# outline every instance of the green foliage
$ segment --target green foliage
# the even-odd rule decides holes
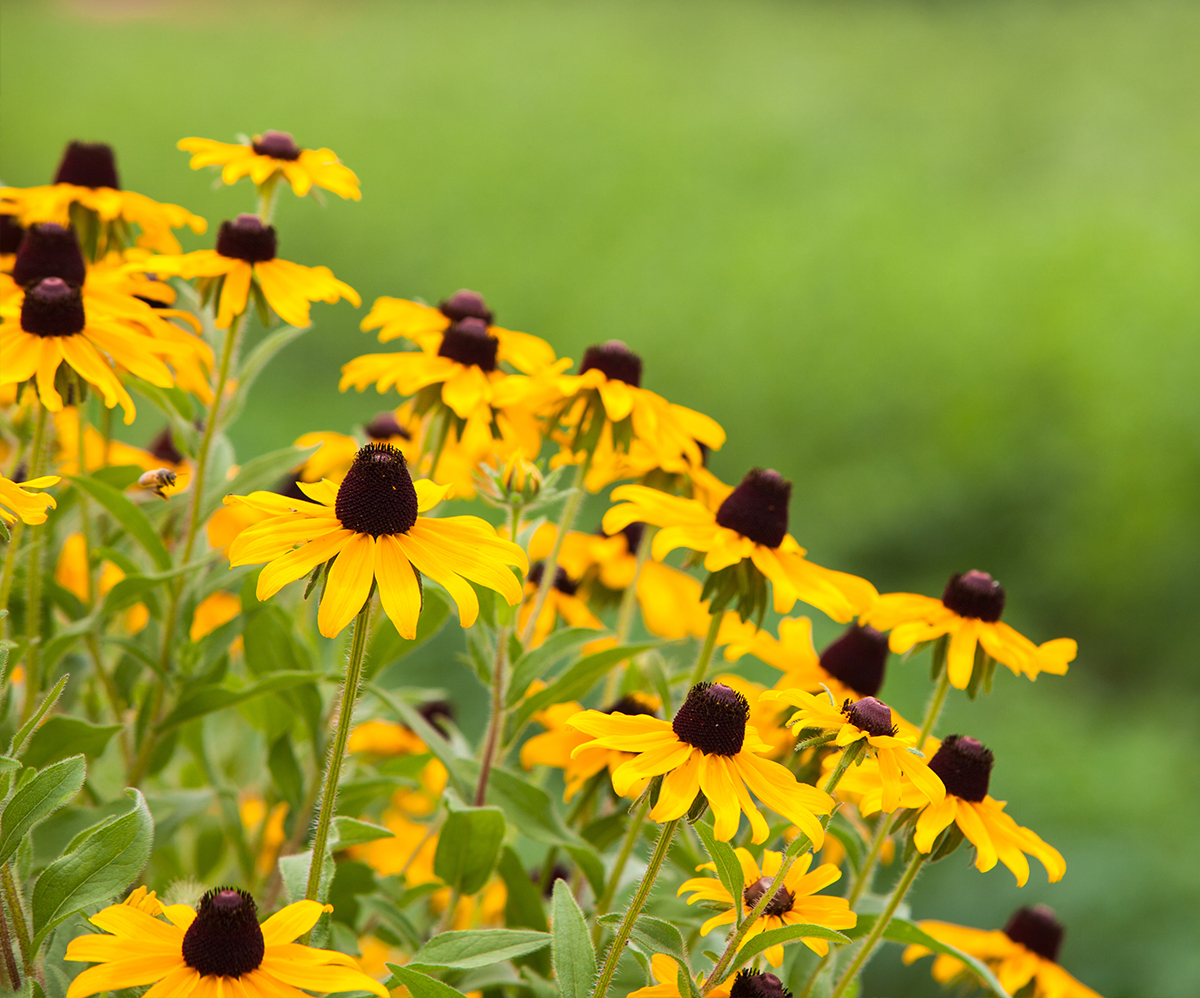
[[[434,862],[434,873],[457,893],[474,894],[483,888],[495,867],[506,830],[504,815],[497,807],[468,807],[449,796],[447,803],[449,812],[440,832]]]
[[[560,994],[565,998],[589,998],[596,974],[596,957],[586,920],[566,881],[558,880],[554,886],[551,918],[553,967]]]
[[[71,800],[82,787],[86,772],[86,764],[81,754],[54,764],[23,781],[0,813],[0,864],[7,862],[19,846],[26,833],[37,823]]]

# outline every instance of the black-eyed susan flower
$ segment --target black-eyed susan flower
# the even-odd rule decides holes
[[[211,292],[218,295],[216,328],[224,329],[247,308],[252,282],[256,284],[268,304],[285,323],[303,328],[310,323],[310,303],[316,301],[334,303],[343,298],[358,307],[362,301],[355,290],[335,277],[327,266],[309,267],[276,257],[277,238],[274,226],[264,224],[256,214],[242,214],[232,221],[222,222],[215,249],[197,251],[182,255],[153,257],[142,264],[145,270],[158,274],[212,280]],[[220,284],[219,294],[216,289],[217,280]]]
[[[184,138],[177,143],[177,148],[193,154],[188,166],[194,169],[220,165],[222,182],[230,186],[247,175],[259,188],[277,174],[283,175],[298,197],[305,197],[313,186],[323,188],[346,199],[361,200],[358,177],[328,148],[308,149],[299,147],[290,133],[269,130],[245,143],[227,143],[196,137]]]
[[[594,737],[573,751],[578,754],[596,746],[634,753],[636,757],[620,765],[612,776],[615,793],[625,796],[636,781],[658,775],[664,775],[657,802],[650,812],[651,819],[666,823],[687,813],[699,792],[703,791],[715,816],[714,831],[719,840],[727,841],[736,833],[742,812],[748,817],[755,844],[767,839],[768,825],[751,797],[751,792],[766,806],[798,826],[818,848],[824,838],[824,830],[816,815],[830,813],[833,800],[823,791],[799,782],[784,766],[760,756],[771,749],[748,723],[750,709],[746,698],[725,684],[701,683],[694,686],[671,722],[647,716],[611,715],[592,710],[571,717],[566,723]]]
[[[56,564],[54,577],[57,584],[85,603],[89,601],[91,589],[91,580],[89,568],[89,556],[85,538],[80,532],[70,535],[63,541]],[[111,561],[105,560],[99,564],[99,576],[96,582],[97,597],[103,598],[115,585],[126,577],[125,571]],[[147,606],[140,602],[126,608],[121,615],[122,625],[129,634],[139,633],[149,623],[150,615]]]
[[[296,944],[292,941],[310,930],[323,913],[333,908],[308,900],[292,903],[260,924],[254,899],[242,889],[222,888],[205,893],[197,910],[186,904],[161,906],[161,917],[146,910],[146,898],[139,905],[113,904],[88,919],[107,934],[86,934],[69,942],[65,959],[99,964],[80,973],[68,988],[68,998],[85,998],[96,993],[154,984],[145,994],[151,998],[187,998],[214,995],[270,995],[279,998],[306,998],[301,988],[325,991],[364,990],[388,998],[386,989],[359,969],[352,956]]]
[[[571,626],[602,630],[605,626],[588,607],[586,602],[577,595],[578,583],[570,578],[563,566],[559,565],[556,569],[554,581],[540,609],[528,647],[536,647],[543,643],[553,630],[559,618]],[[532,612],[544,569],[544,563],[539,561],[532,564],[525,581],[524,593],[525,598],[518,616],[518,630],[523,632]]]
[[[653,557],[660,561],[678,546],[705,552],[704,567],[712,574],[743,565],[772,583],[775,610],[786,614],[798,599],[811,604],[842,623],[868,610],[878,595],[872,585],[859,577],[827,569],[806,560],[804,551],[787,531],[791,484],[774,471],[753,469],[714,512],[697,500],[674,496],[640,485],[624,485],[613,490],[615,505],[603,516],[603,529],[612,534],[632,522],[641,521],[661,527],[651,544]]]
[[[195,643],[238,616],[242,609],[241,599],[237,594],[222,590],[216,590],[207,596],[196,606],[189,631],[189,639]]]
[[[940,600],[911,593],[882,594],[861,621],[883,631],[890,631],[889,643],[892,651],[902,654],[918,643],[949,635],[947,666],[950,684],[959,689],[967,688],[974,668],[977,643],[993,659],[1004,664],[1015,674],[1035,679],[1041,671],[1062,676],[1077,653],[1077,644],[1073,639],[1059,638],[1037,645],[1000,620],[1006,601],[1005,589],[986,572],[974,570],[951,576]]]
[[[407,886],[411,888],[438,881],[433,866],[438,840],[436,827],[414,821],[401,809],[390,806],[381,817],[382,825],[392,831],[393,835],[350,847],[348,851],[351,858],[362,861],[382,876],[402,875]]]
[[[48,517],[47,509],[56,508],[57,504],[53,496],[31,492],[30,489],[43,489],[58,484],[61,479],[56,475],[42,476],[28,481],[17,483],[0,473],[0,517],[7,523],[15,523],[18,519],[27,524],[34,525],[45,523]]]
[[[426,480],[413,482],[402,454],[389,444],[370,444],[362,448],[340,486],[328,481],[297,484],[312,501],[295,500],[267,491],[225,498],[226,503],[244,505],[270,515],[241,532],[228,548],[232,566],[268,562],[258,578],[257,595],[261,601],[333,558],[317,623],[324,636],[335,636],[356,616],[378,582],[381,603],[402,637],[414,638],[423,599],[417,571],[441,584],[456,602],[463,627],[471,626],[478,614],[478,599],[468,580],[498,591],[511,606],[522,600],[521,583],[508,566],[528,569],[525,554],[518,546],[500,538],[486,521],[470,516],[431,518],[419,516],[439,503],[449,491]]]
[[[833,744],[845,750],[859,741],[865,741],[869,752],[878,762],[882,790],[880,809],[890,813],[900,805],[902,772],[928,803],[940,804],[947,793],[940,778],[914,749],[918,734],[915,730],[901,737],[890,707],[873,696],[855,700],[846,699],[840,710],[829,694],[814,695],[799,689],[765,691],[761,697],[763,701],[788,704],[800,709],[786,722],[795,729],[811,728],[837,733]]]
[[[0,200],[0,271],[7,272],[11,269],[25,233],[24,229],[11,214],[5,212],[6,204]]]
[[[679,966],[673,958],[661,953],[654,953],[650,960],[650,971],[656,983],[630,992],[627,998],[681,998],[678,979]],[[764,998],[790,998],[790,992],[784,992],[781,986],[779,992],[740,990],[739,994],[747,997],[760,995]],[[724,982],[713,987],[708,993],[708,998],[731,998],[730,982]],[[697,983],[702,982],[704,975],[697,975]],[[757,975],[772,978],[775,975]]]
[[[985,962],[995,973],[1002,987],[1011,994],[1027,994],[1032,998],[1102,998],[1099,994],[1077,980],[1057,963],[1065,931],[1052,909],[1044,905],[1017,909],[1002,930],[987,931],[940,921],[927,920],[917,923],[922,930],[933,937]],[[943,985],[952,983],[970,974],[963,962],[947,954],[937,954],[930,970],[934,979]],[[927,947],[912,944],[904,950],[903,959],[907,965],[933,953]]]
[[[813,857],[811,852],[798,858],[785,875],[782,886],[743,937],[741,947],[764,931],[797,924],[817,925],[836,930],[852,928],[857,924],[857,915],[849,909],[846,898],[816,894],[841,878],[841,871],[833,864],[824,864],[809,872]],[[783,854],[776,851],[764,850],[761,868],[748,849],[738,847],[735,852],[742,868],[744,888],[740,904],[743,917],[747,916],[771,886],[782,866]],[[700,935],[706,935],[718,926],[735,924],[738,920],[734,900],[720,879],[705,876],[687,880],[678,889],[678,895],[690,894],[688,905],[701,901],[723,906],[725,910],[711,917],[701,926]],[[805,936],[801,941],[810,949],[823,956],[829,952],[828,940]],[[765,958],[772,967],[782,966],[783,945],[779,944],[765,949]],[[699,870],[716,870],[714,863],[700,865]]]

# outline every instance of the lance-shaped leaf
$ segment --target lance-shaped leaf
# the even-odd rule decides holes
[[[729,974],[732,975],[750,960],[770,947],[796,941],[802,938],[820,938],[834,943],[845,944],[851,941],[849,937],[837,931],[813,924],[798,924],[765,931],[747,941],[736,955],[729,968]]]
[[[4,807],[0,820],[0,865],[8,861],[18,848],[26,833],[37,823],[71,800],[80,790],[86,775],[86,764],[82,754],[62,760],[48,767],[22,785]]]
[[[551,934],[529,930],[490,929],[482,930],[444,932],[435,936],[413,956],[409,966],[431,966],[464,969],[484,967],[540,950],[551,943]]]
[[[694,826],[716,868],[717,873],[724,887],[729,891],[731,898],[737,899],[742,897],[745,885],[743,870],[734,850],[728,843],[716,840],[711,825],[704,822],[697,822]]]
[[[390,991],[402,986],[407,988],[414,998],[465,998],[461,992],[446,984],[418,971],[389,962],[386,966],[394,975],[385,985]]]
[[[219,685],[206,686],[196,690],[184,697],[170,714],[158,726],[157,730],[160,734],[197,717],[242,703],[264,694],[314,682],[320,678],[316,673],[304,671],[286,671],[275,673],[239,689],[232,689]]]
[[[170,569],[172,562],[170,555],[158,534],[143,511],[118,490],[94,477],[74,475],[65,477],[83,492],[96,501],[111,515],[146,552],[160,570]]]
[[[586,921],[565,880],[555,880],[551,917],[553,967],[561,998],[589,998],[596,972],[596,956]]]
[[[81,719],[62,715],[57,715],[48,719],[33,735],[22,757],[23,764],[40,768],[81,753],[90,759],[102,754],[114,734],[121,729],[121,725],[93,725]]]

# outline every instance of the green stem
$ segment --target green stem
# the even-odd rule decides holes
[[[625,868],[639,837],[650,807],[650,795],[646,794],[631,821],[615,864],[604,891],[596,906],[596,923],[593,932],[593,944],[598,942],[600,931],[599,918],[609,911],[613,901]]]
[[[25,657],[26,667],[26,692],[21,721],[27,720],[33,709],[33,704],[41,684],[41,677],[39,673],[42,569],[41,560],[46,531],[45,524],[42,529],[33,531],[26,566],[27,595],[25,604],[27,648]],[[40,400],[35,403],[37,412],[30,454],[28,481],[41,477],[43,455],[46,448],[47,428],[47,410]]]
[[[119,735],[120,745],[127,772],[132,765],[133,759],[128,739],[128,730],[124,723],[124,713],[119,692],[116,687],[114,679],[104,668],[99,643],[94,633],[88,633],[85,637],[85,643],[92,661],[94,671],[99,678],[115,722],[122,725]]]
[[[926,714],[917,743],[917,748],[922,750],[926,739],[931,733],[941,713],[950,685],[948,665],[945,661],[945,646],[940,640],[935,643],[933,653],[935,657],[939,655],[939,648],[942,660],[938,684],[927,708]]]
[[[877,918],[864,944],[832,993],[829,998],[839,998],[846,993],[857,975],[870,957],[876,945],[882,937],[897,909],[928,857],[918,851],[893,892],[884,910]]]
[[[636,554],[636,564],[634,577],[623,593],[617,614],[615,632],[617,646],[624,645],[628,640],[638,603],[637,598],[637,586],[643,566],[650,553],[651,543],[656,529],[647,523],[643,528]],[[606,679],[604,703],[612,703],[616,698],[617,687],[620,680],[620,672],[614,668]]]
[[[35,955],[33,952],[20,891],[12,876],[10,865],[6,863],[0,866],[0,882],[8,915],[16,934],[19,947],[23,957],[23,967],[27,975],[33,972]]]
[[[281,174],[277,169],[258,189],[258,196],[257,213],[264,224],[270,223],[275,208],[278,190],[278,184]]]
[[[10,595],[15,575],[16,554],[20,547],[25,525],[23,521],[18,518],[10,528],[10,538],[3,565],[2,575],[0,575],[0,608],[8,608]],[[0,638],[7,638],[10,617],[7,615],[0,619]]]
[[[506,651],[509,635],[509,628],[507,624],[500,628],[497,635],[493,672],[492,693],[489,723],[482,754],[479,780],[476,790],[474,805],[479,808],[485,804],[487,787],[505,717],[504,702],[506,691],[505,667],[507,659]]]
[[[3,905],[0,905],[0,954],[2,954],[7,982],[14,994],[20,990],[21,984],[20,972],[15,957],[12,946],[12,940],[9,932]]]
[[[850,893],[847,898],[849,906],[852,910],[862,894],[870,885],[873,875],[883,844],[887,839],[894,818],[894,814],[881,815],[873,837],[871,846]]]
[[[675,819],[664,824],[644,875],[618,929],[616,937],[608,951],[591,998],[605,998],[636,919],[644,906],[669,850],[672,840],[680,819]]]
[[[585,493],[584,482],[590,463],[590,454],[576,468],[570,491],[563,508],[557,527],[556,537],[551,553],[544,562],[542,577],[532,606],[530,615],[520,636],[522,644],[527,646],[533,634],[540,613],[555,579],[560,554],[566,533],[571,529],[579,510]]]
[[[723,611],[712,614],[708,631],[702,648],[689,683],[689,689],[702,681],[706,673],[712,657],[723,616]]]

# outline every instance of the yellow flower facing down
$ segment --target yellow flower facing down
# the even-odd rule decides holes
[[[235,618],[241,613],[242,605],[239,595],[222,590],[216,590],[201,601],[195,609],[189,632],[190,641],[196,642]]]
[[[310,303],[318,300],[333,304],[343,297],[357,307],[362,299],[352,287],[335,278],[328,266],[309,267],[276,257],[277,239],[274,226],[265,225],[257,215],[243,214],[221,224],[215,250],[200,250],[183,255],[154,257],[139,266],[158,275],[178,276],[187,279],[200,278],[221,279],[215,325],[220,329],[227,329],[234,318],[246,311],[252,282],[256,282],[268,304],[285,323],[303,328],[310,324]]]
[[[650,967],[651,973],[656,983],[630,992],[626,998],[681,998],[678,975],[680,967],[673,958],[661,953],[656,953],[651,956]],[[730,986],[728,982],[722,982],[708,992],[709,998],[730,998]],[[697,976],[697,983],[702,983],[703,974]]]
[[[486,521],[470,516],[436,518],[420,517],[444,498],[448,490],[424,479],[413,483],[402,454],[389,444],[370,444],[361,449],[343,482],[297,483],[312,502],[296,500],[266,491],[226,498],[226,503],[248,506],[269,516],[242,531],[228,548],[231,566],[269,562],[259,576],[257,595],[261,601],[333,558],[317,620],[322,635],[334,637],[355,617],[371,593],[373,581],[378,583],[382,606],[402,637],[414,639],[423,598],[416,570],[443,586],[457,603],[461,625],[468,628],[478,616],[478,599],[468,580],[498,591],[511,606],[522,600],[522,586],[509,565],[527,571],[527,557],[518,546],[500,538]]]
[[[1011,994],[1022,992],[1032,982],[1031,998],[1102,998],[1099,994],[1077,980],[1058,964],[1058,954],[1065,932],[1052,910],[1044,905],[1024,907],[1014,913],[1003,930],[987,931],[939,921],[926,920],[917,923],[922,930],[933,937],[985,962],[995,973],[1002,987]],[[937,954],[931,969],[933,978],[940,983],[948,984],[970,973],[963,962],[946,954]],[[910,945],[904,950],[903,959],[907,965],[933,953],[929,948],[918,945]]]
[[[342,164],[334,152],[328,148],[304,149],[297,146],[290,133],[269,130],[247,143],[232,144],[196,137],[184,138],[177,143],[177,148],[193,154],[188,166],[194,169],[220,165],[222,182],[230,186],[246,175],[260,188],[278,172],[290,184],[297,197],[305,197],[313,186],[324,188],[346,199],[361,200],[359,180],[351,170]]]
[[[612,534],[633,522],[641,521],[661,527],[652,544],[652,556],[659,561],[679,546],[706,553],[703,566],[712,574],[747,560],[772,584],[776,612],[787,613],[799,599],[818,608],[837,621],[845,622],[869,609],[878,595],[871,583],[852,575],[827,569],[805,560],[805,552],[787,532],[791,485],[776,472],[753,469],[714,512],[697,500],[673,496],[641,485],[624,485],[613,490],[614,505],[603,517],[604,530]]]
[[[352,956],[296,944],[292,941],[310,930],[331,906],[305,900],[289,905],[259,925],[254,900],[244,891],[227,888],[207,892],[196,910],[185,904],[162,906],[163,920],[141,905],[113,904],[88,919],[104,933],[79,936],[68,944],[66,960],[98,964],[79,973],[67,991],[67,998],[81,998],[102,992],[153,984],[145,998],[188,998],[215,995],[269,995],[275,998],[308,998],[300,988],[329,992],[363,990],[388,998],[382,985],[361,971]]]
[[[599,747],[634,753],[636,757],[622,764],[611,776],[615,793],[625,797],[636,781],[663,774],[658,801],[649,813],[653,821],[666,822],[686,815],[699,792],[703,791],[714,814],[714,835],[726,842],[737,832],[742,812],[749,818],[754,843],[766,841],[768,825],[751,797],[751,792],[766,806],[799,827],[818,849],[824,839],[824,830],[816,815],[830,813],[833,801],[824,791],[798,782],[793,774],[779,763],[760,757],[771,749],[748,723],[750,709],[746,698],[725,684],[700,683],[694,686],[671,722],[646,716],[609,715],[591,709],[571,717],[566,723],[594,737],[574,750],[575,755]]]
[[[58,475],[42,476],[26,482],[16,483],[0,473],[0,517],[7,523],[14,523],[19,519],[26,524],[35,525],[45,523],[48,518],[47,510],[56,508],[57,504],[53,496],[31,492],[29,489],[43,489],[58,484],[61,479]]]
[[[951,685],[964,690],[969,684],[974,666],[977,643],[992,658],[1004,664],[1015,674],[1035,679],[1041,671],[1063,676],[1077,653],[1077,643],[1072,639],[1060,638],[1037,645],[1000,620],[1006,601],[1006,592],[988,573],[974,570],[951,577],[940,600],[911,593],[889,593],[881,596],[861,621],[883,631],[890,631],[889,643],[892,651],[902,654],[918,643],[950,635],[946,665]]]
[[[816,894],[840,878],[842,872],[833,864],[824,864],[809,872],[813,857],[811,852],[798,858],[784,878],[783,885],[743,937],[741,947],[764,931],[797,924],[818,925],[835,930],[854,928],[858,916],[849,909],[845,898]],[[767,891],[782,867],[782,852],[765,850],[761,868],[747,849],[740,847],[734,850],[742,868],[744,885],[743,896],[739,901],[743,917],[747,916]],[[688,905],[701,901],[726,906],[726,910],[711,917],[701,926],[700,935],[706,935],[718,926],[735,924],[738,919],[733,898],[717,877],[699,877],[687,880],[678,889],[678,895],[690,894]],[[824,956],[830,951],[827,939],[804,937],[800,940],[818,955]],[[783,944],[766,948],[765,958],[772,967],[782,966]],[[715,870],[715,863],[700,865],[699,870]]]

